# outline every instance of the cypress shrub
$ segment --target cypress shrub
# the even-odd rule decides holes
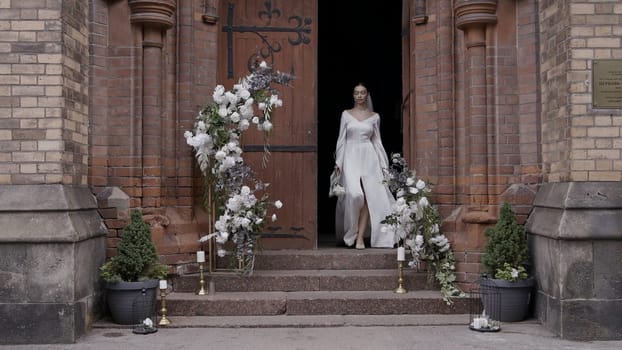
[[[149,225],[145,223],[139,210],[136,209],[131,212],[131,219],[129,224],[123,228],[120,242],[117,247],[117,254],[113,257],[100,268],[101,272],[101,277],[108,282],[134,282],[152,279],[161,279],[166,277],[168,270],[167,266],[159,263],[157,253],[154,245],[151,239],[151,229]]]
[[[519,269],[524,271],[525,265],[528,261],[528,249],[526,233],[524,226],[519,224],[516,219],[515,213],[508,203],[503,203],[500,212],[499,218],[495,226],[485,230],[485,235],[487,239],[482,260],[487,276],[491,278],[498,278],[498,270]]]

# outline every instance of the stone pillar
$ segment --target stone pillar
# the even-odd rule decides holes
[[[20,24],[4,28],[0,56],[3,67],[0,78],[0,96],[0,105],[7,108],[0,108],[0,320],[0,344],[53,343],[72,343],[90,328],[99,302],[99,269],[105,258],[105,236],[107,232],[98,213],[95,199],[87,184],[90,128],[89,99],[89,12],[95,1],[75,0],[76,1],[3,2],[0,12],[11,17],[9,22]]]
[[[564,338],[576,340],[607,340],[622,339],[622,235],[622,184],[618,182],[568,182],[545,184],[538,192],[533,211],[527,222],[527,230],[530,235],[530,249],[533,260],[534,273],[538,281],[538,290],[536,298],[536,315],[541,322]]]
[[[163,86],[164,82],[163,63],[163,46],[165,33],[173,24],[176,3],[172,0],[129,0],[129,6],[131,11],[130,22],[140,26],[142,30],[142,126],[142,170],[142,207],[161,207],[163,176],[163,152],[162,147],[163,127],[166,116],[163,103]]]
[[[487,205],[494,204],[488,197],[488,181],[489,155],[488,144],[489,140],[488,129],[487,61],[486,46],[486,27],[497,22],[496,14],[497,0],[458,0],[455,5],[456,27],[464,31],[465,51],[465,118],[468,165],[468,194],[467,213],[464,214],[463,221],[470,223],[487,223],[493,221],[496,213],[491,213]]]

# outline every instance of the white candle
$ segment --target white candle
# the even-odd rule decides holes
[[[480,320],[480,324],[481,328],[488,328],[488,319],[484,318],[481,318]]]
[[[482,328],[482,319],[478,317],[477,317],[473,319],[473,328],[478,329]]]
[[[200,263],[205,262],[205,252],[203,251],[197,251],[197,262]]]
[[[404,261],[405,259],[405,248],[403,247],[398,247],[397,250],[397,260],[400,261]]]
[[[167,280],[160,280],[159,283],[159,288],[162,289],[167,289]]]

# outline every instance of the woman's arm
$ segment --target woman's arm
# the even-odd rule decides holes
[[[335,165],[338,170],[342,169],[344,157],[345,148],[346,134],[346,120],[345,115],[342,111],[342,114],[340,124],[339,134],[336,146],[335,155]]]
[[[374,123],[374,133],[372,137],[372,141],[375,151],[376,151],[381,168],[384,170],[388,169],[389,164],[388,163],[388,157],[381,140],[380,127],[380,119],[379,114]]]

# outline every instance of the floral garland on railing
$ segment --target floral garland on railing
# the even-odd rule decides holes
[[[214,224],[215,231],[201,237],[200,242],[215,238],[218,245],[218,255],[222,257],[227,253],[223,246],[228,242],[233,242],[236,260],[243,262],[243,275],[252,272],[257,240],[262,232],[269,207],[281,208],[282,201],[268,202],[269,195],[265,192],[268,185],[259,180],[254,171],[244,163],[240,141],[241,135],[253,124],[264,133],[264,157],[261,164],[265,166],[269,154],[267,137],[273,128],[272,113],[274,109],[283,106],[276,90],[271,87],[272,83],[287,85],[294,77],[289,74],[275,71],[264,62],[260,62],[251,73],[234,85],[232,90],[226,91],[223,85],[217,85],[212,96],[213,102],[201,109],[195,121],[194,130],[183,133],[187,143],[192,146],[202,175],[205,192],[212,194],[204,198],[204,206],[209,211],[214,207],[218,218]],[[270,217],[275,221],[276,213]]]
[[[464,295],[462,291],[456,287],[455,264],[455,259],[449,242],[445,235],[441,233],[440,222],[440,216],[436,208],[431,205],[429,198],[431,191],[430,185],[417,177],[415,171],[409,169],[406,160],[397,152],[391,156],[391,164],[385,173],[385,182],[389,188],[396,196],[396,201],[392,209],[392,213],[383,220],[382,231],[393,233],[400,244],[408,247],[412,258],[408,263],[410,267],[418,269],[422,260],[427,262],[429,278],[435,277],[440,284],[442,298],[448,304],[453,304],[451,297]]]

